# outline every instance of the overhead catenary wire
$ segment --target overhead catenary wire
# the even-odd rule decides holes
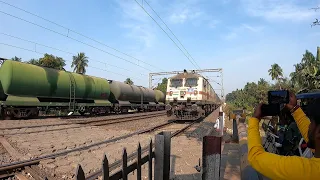
[[[104,50],[89,44],[82,41],[76,39],[64,34],[51,29],[35,23],[22,18],[16,16],[2,11],[0,11],[0,12],[4,14],[26,22],[42,28],[55,33],[68,38],[83,44],[93,48],[101,51],[112,56],[125,61],[137,66],[138,66],[148,71],[152,71],[151,70],[140,65],[126,59],[116,55]]]
[[[194,59],[190,54],[188,51],[177,37],[168,26],[158,14],[151,6],[146,0],[141,0],[146,3],[149,7],[157,16],[161,21],[167,28],[179,43],[182,47],[187,53],[191,58],[199,69],[201,69],[200,67]]]
[[[194,66],[197,68],[196,66],[190,59],[186,54],[178,45],[169,35],[159,24],[145,9],[137,0],[134,1],[144,10],[144,12],[160,27],[160,28],[171,40],[180,50],[187,58],[193,65]]]
[[[0,42],[0,45],[3,45],[19,49],[35,53],[42,55],[46,54],[44,53],[43,53],[33,50],[17,46],[13,45]],[[92,68],[97,69],[111,73],[125,77],[126,77],[128,76],[119,73],[113,72],[105,69],[97,68],[99,67],[89,66],[88,64],[88,67]],[[67,60],[65,61],[71,62],[73,61]]]
[[[15,36],[11,35],[6,33],[0,32],[0,34],[10,37],[21,40],[26,42],[33,43],[33,44],[42,46],[48,48],[58,51],[63,52],[67,54],[73,55],[77,55],[77,54],[70,52],[60,49],[46,45],[42,44],[29,40],[25,39]],[[87,58],[94,61],[96,61],[105,65],[111,66],[121,69],[128,71],[130,71],[130,70],[118,66],[103,62],[98,60],[94,60],[90,58]],[[140,75],[144,75],[146,74],[142,74]]]
[[[156,85],[152,85],[153,88],[155,88],[158,84],[160,81],[161,79],[162,81],[162,78],[158,78],[158,81],[154,84]]]
[[[79,35],[83,37],[91,40],[102,45],[127,56],[134,59],[153,67],[156,67],[152,65],[134,57],[126,53],[124,53],[115,48],[114,48],[94,39],[80,33],[76,31],[70,29],[57,23],[30,12],[21,8],[0,0],[0,2],[17,9],[46,21],[68,30],[68,35],[56,31],[40,25],[22,18],[13,15],[5,12],[1,11],[2,13],[7,15],[21,20],[34,25],[42,28],[68,38],[88,46],[101,51],[105,53],[125,61],[135,65],[149,71],[151,71],[151,70],[139,65],[124,58],[118,56],[89,44],[76,39],[69,36],[69,32],[72,32]],[[195,63],[195,65],[190,59],[182,50],[177,44],[157,22],[152,17],[149,13],[147,13],[145,9],[136,1],[140,6],[156,23],[167,35],[175,44],[194,66],[198,66],[200,68],[194,59],[186,49],[175,35],[171,30],[163,21],[157,13],[156,14],[167,27],[169,30],[171,32],[186,51],[187,53],[192,59]],[[149,7],[155,12],[150,5],[146,2]]]
[[[201,69],[201,68],[185,47],[173,32],[164,21],[159,15],[146,0],[142,0],[142,4],[144,1],[149,7],[156,15],[166,27],[171,33],[179,43],[189,56],[188,57],[177,44],[169,35],[159,24],[145,9],[140,3],[135,0],[136,2],[144,11],[161,29],[174,43],[183,53],[187,58],[196,68]],[[210,78],[206,75],[203,75],[208,79]],[[222,85],[220,84],[213,80],[213,82],[217,83],[218,85]],[[191,61],[192,59],[193,61],[193,62]]]
[[[141,62],[150,66],[154,68],[159,69],[159,67],[153,65],[140,59],[133,57],[133,56],[123,52],[102,42],[94,39],[76,31],[69,28],[65,26],[59,24],[55,22],[48,19],[42,17],[38,15],[26,10],[16,6],[8,3],[1,0],[0,1],[0,2],[7,5],[17,9],[24,12],[41,19],[48,22],[65,29],[69,31],[67,32],[72,32],[85,38],[95,42],[99,44],[107,47],[117,52],[127,56],[136,60],[139,62]]]

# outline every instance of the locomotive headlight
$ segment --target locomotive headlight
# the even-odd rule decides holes
[[[198,93],[198,91],[196,90],[194,90],[194,95],[197,95]]]
[[[170,91],[169,93],[171,97],[173,93],[173,92],[174,91]]]

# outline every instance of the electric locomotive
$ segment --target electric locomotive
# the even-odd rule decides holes
[[[168,79],[166,101],[166,107],[167,115],[170,116],[174,115],[180,120],[194,120],[198,119],[207,115],[217,108],[222,104],[220,99],[213,89],[211,85],[206,78],[201,75],[196,73],[193,71],[190,73],[184,70],[184,72],[176,75]]]

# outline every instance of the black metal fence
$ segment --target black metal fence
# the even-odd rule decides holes
[[[82,180],[95,179],[102,175],[102,180],[117,180],[121,179],[126,180],[128,179],[128,174],[132,172],[136,171],[137,180],[141,180],[142,176],[141,170],[143,165],[148,162],[148,179],[152,180],[154,176],[155,180],[169,179],[170,171],[171,132],[163,132],[155,135],[155,145],[151,140],[148,146],[149,147],[141,148],[140,143],[139,143],[137,151],[130,155],[127,154],[126,148],[124,148],[121,162],[116,162],[110,165],[108,161],[107,156],[105,154],[102,163],[102,169],[96,173],[89,175],[86,177],[83,169],[81,165],[78,165],[75,176],[77,180]],[[116,169],[120,165],[121,169],[112,174],[110,174],[111,169]],[[128,164],[128,160],[132,160],[130,159],[135,159],[134,163]],[[153,166],[153,159],[154,160],[154,168]],[[146,154],[143,157],[142,154]],[[153,173],[153,168],[155,169]]]

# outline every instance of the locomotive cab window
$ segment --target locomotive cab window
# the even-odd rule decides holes
[[[186,87],[191,87],[198,86],[198,82],[197,84],[198,80],[198,78],[187,78],[185,84]]]
[[[170,87],[182,87],[183,80],[181,79],[171,79]]]

